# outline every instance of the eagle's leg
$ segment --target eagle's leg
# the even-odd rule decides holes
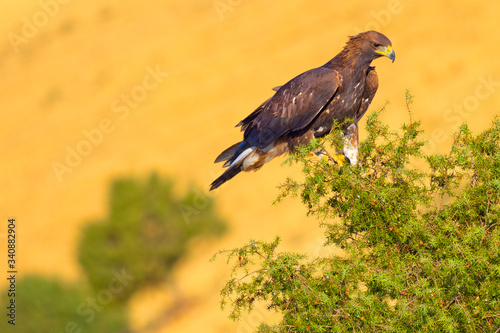
[[[343,138],[344,143],[343,148],[343,153],[345,157],[353,166],[357,165],[358,161],[359,138],[358,129],[357,123],[356,122],[349,125],[344,133]]]
[[[342,154],[331,154],[326,150],[322,148],[321,148],[314,151],[313,152],[318,158],[338,164],[339,166],[343,166],[345,162],[345,156]]]
[[[344,143],[343,152],[347,160],[349,160],[350,164],[354,166],[358,164],[359,160],[358,161],[359,147],[359,139],[358,128],[357,123],[352,123],[354,124],[349,125],[345,132],[343,137]],[[362,174],[362,177],[370,177],[373,173],[369,170],[365,170]]]

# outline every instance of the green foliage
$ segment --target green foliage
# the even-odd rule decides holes
[[[16,291],[16,319],[15,326],[8,323],[5,314],[0,322],[0,332],[36,332],[41,333],[76,332],[84,333],[89,332],[124,332],[127,328],[127,322],[126,309],[121,306],[108,305],[95,308],[89,303],[88,290],[78,285],[67,285],[57,280],[32,276],[28,276],[17,281]],[[7,291],[3,291],[1,305],[8,305]],[[2,306],[3,312],[7,312],[6,307]]]
[[[168,278],[174,264],[187,253],[189,239],[198,235],[221,234],[225,229],[225,225],[215,212],[213,201],[194,187],[181,199],[176,198],[172,192],[172,183],[153,174],[146,182],[133,179],[124,179],[116,181],[112,184],[110,198],[110,212],[106,219],[88,225],[83,232],[79,250],[79,259],[87,274],[89,281],[95,290],[106,289],[116,273],[123,270],[133,277],[124,290],[116,295],[116,299],[126,299],[139,288],[147,284],[153,284]]]
[[[303,166],[304,180],[289,179],[280,186],[279,201],[288,196],[299,197],[312,215],[319,217],[326,234],[326,245],[334,245],[343,249],[346,255],[311,259],[299,254],[277,252],[279,238],[271,243],[254,241],[240,248],[219,253],[227,255],[229,263],[234,263],[231,277],[222,291],[222,306],[231,308],[230,318],[236,319],[253,308],[255,302],[264,301],[270,309],[282,313],[282,322],[272,326],[263,323],[258,332],[494,332],[500,330],[500,118],[496,118],[490,128],[475,137],[465,124],[456,133],[450,153],[425,156],[420,152],[424,144],[420,123],[411,121],[395,132],[378,119],[385,107],[367,117],[367,138],[360,145],[360,166],[345,165],[341,168],[324,160],[310,157],[310,151],[330,143],[337,147],[340,128],[327,138],[297,150],[290,160]],[[412,97],[407,93],[408,111]]]

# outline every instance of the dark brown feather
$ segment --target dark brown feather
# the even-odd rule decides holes
[[[356,115],[356,121],[362,118],[362,117],[366,112],[372,101],[375,95],[379,85],[377,72],[375,71],[375,67],[370,66],[367,71],[365,89],[362,98],[362,102],[360,107]]]
[[[273,98],[271,97],[267,99],[267,100],[260,104],[260,106],[255,109],[251,114],[244,119],[239,122],[236,126],[237,127],[241,126],[241,131],[245,131],[248,126],[259,113],[263,110],[265,105]],[[273,91],[277,92],[281,87],[282,86],[277,86],[272,89]]]
[[[229,160],[233,157],[238,148],[241,143],[242,142],[239,142],[231,146],[222,152],[216,159],[214,163],[217,163]]]

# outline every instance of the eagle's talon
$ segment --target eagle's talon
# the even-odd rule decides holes
[[[371,178],[374,174],[375,173],[371,170],[365,170],[361,175],[362,178]]]
[[[333,155],[327,152],[327,151],[323,149],[319,149],[313,152],[317,157],[326,162],[332,162],[340,167],[344,165],[346,161],[350,163],[349,159],[344,155],[342,154],[333,154]]]
[[[313,151],[314,156],[315,155],[320,159],[326,160],[330,157],[327,156],[329,155],[325,150],[321,149],[316,149],[318,150]],[[311,156],[313,156],[312,153]]]
[[[348,164],[349,162],[349,160],[342,154],[334,154],[332,157],[333,160],[337,165],[338,163],[339,167],[343,167],[343,166],[347,160]]]

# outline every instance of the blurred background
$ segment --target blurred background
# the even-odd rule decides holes
[[[242,137],[235,125],[272,94],[271,88],[282,84],[306,70],[323,65],[340,51],[348,36],[367,30],[378,30],[390,38],[397,56],[394,64],[384,58],[375,61],[381,85],[368,113],[390,101],[382,119],[395,128],[409,120],[405,107],[405,89],[414,94],[413,117],[422,122],[428,142],[427,153],[448,151],[453,131],[466,121],[476,133],[490,124],[500,104],[499,20],[500,3],[492,1],[446,0],[301,1],[223,0],[111,1],[87,2],[62,0],[20,1],[3,1],[0,12],[0,115],[0,205],[4,222],[0,226],[0,269],[7,275],[7,218],[17,220],[17,332],[250,332],[263,320],[271,322],[279,318],[261,308],[239,322],[231,322],[220,308],[219,292],[231,272],[224,260],[208,261],[216,251],[243,245],[252,238],[270,242],[277,234],[282,237],[281,250],[305,253],[313,257],[338,251],[322,247],[322,232],[316,220],[307,218],[299,200],[289,200],[273,207],[280,183],[299,172],[296,168],[281,166],[282,158],[272,162],[257,173],[241,174],[214,192],[208,192],[208,184],[223,171],[212,162],[219,153]],[[10,329],[2,313],[0,327]],[[0,278],[0,288],[7,288],[6,278]],[[2,310],[8,300],[2,291]]]

